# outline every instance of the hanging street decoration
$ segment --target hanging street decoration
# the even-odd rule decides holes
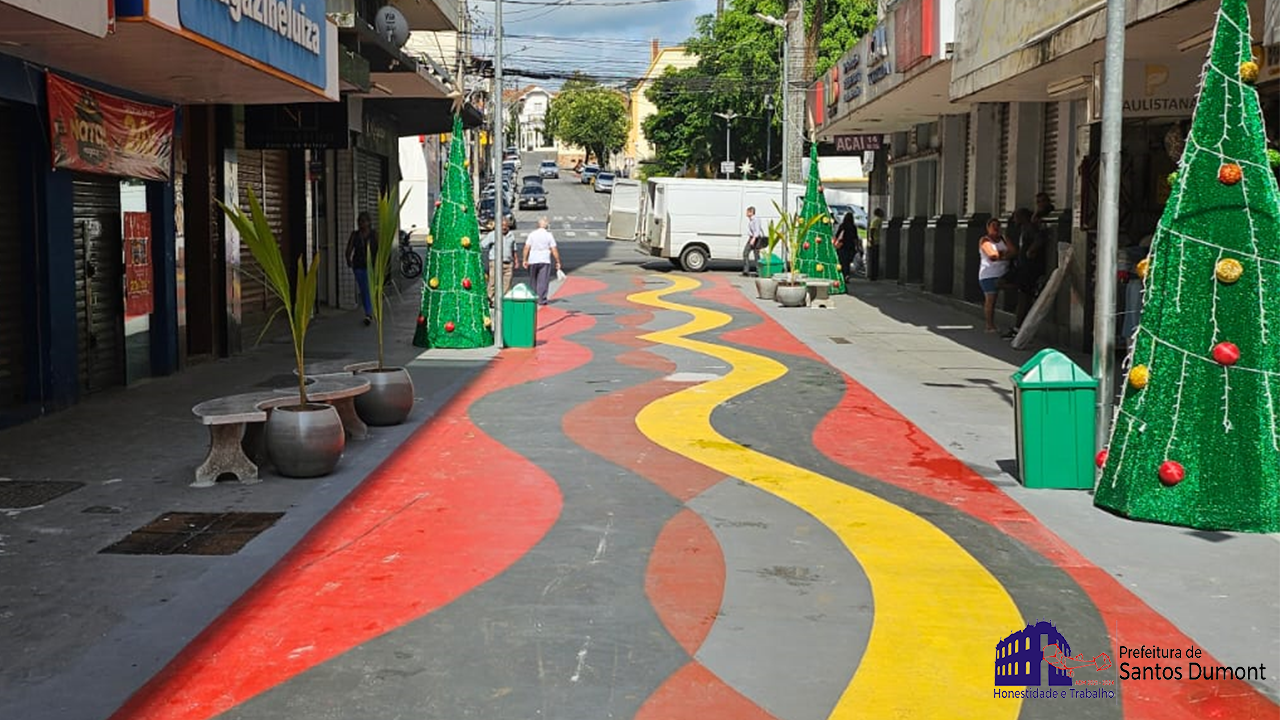
[[[1126,366],[1132,368],[1115,416],[1095,496],[1095,504],[1129,518],[1204,529],[1269,533],[1280,531],[1280,378],[1280,311],[1280,189],[1271,170],[1254,74],[1247,0],[1222,0],[1191,128],[1168,201],[1150,249],[1142,315]]]

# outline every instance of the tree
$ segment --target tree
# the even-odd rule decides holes
[[[1189,137],[1147,260],[1137,268],[1146,283],[1142,316],[1127,363],[1127,381],[1116,417],[1095,496],[1095,504],[1131,518],[1206,529],[1264,532],[1280,531],[1280,338],[1271,336],[1280,306],[1280,190],[1268,167],[1263,120],[1256,89],[1258,66],[1251,53],[1247,0],[1223,0]]]
[[[545,120],[545,131],[548,136],[568,145],[581,147],[595,155],[598,162],[604,163],[611,154],[622,149],[626,142],[630,119],[626,101],[617,91],[604,87],[582,76],[576,76],[566,82],[561,91],[551,102]]]
[[[471,181],[467,166],[461,117],[456,114],[441,199],[431,222],[431,233],[428,237],[422,303],[413,342],[416,347],[463,348],[485,347],[494,343],[478,225],[473,200]]]
[[[658,112],[646,120],[643,130],[656,152],[654,168],[668,173],[684,166],[702,174],[712,171],[723,157],[725,124],[712,113],[737,112],[731,131],[731,158],[739,163],[748,160],[764,174],[770,174],[781,165],[781,29],[768,25],[754,16],[758,12],[779,17],[787,10],[783,0],[732,0],[721,16],[705,15],[695,20],[695,35],[686,42],[686,51],[700,58],[693,68],[663,75],[645,93]],[[814,73],[825,72],[864,34],[875,26],[876,0],[823,0],[807,3],[807,24],[820,17]],[[767,110],[764,96],[773,94],[775,111]],[[804,108],[793,108],[792,122],[799,122]],[[766,148],[772,144],[772,158],[766,158]],[[689,128],[677,129],[680,122],[690,122]],[[797,59],[805,55],[797,48]]]
[[[843,292],[843,274],[833,240],[833,224],[830,211],[821,188],[817,150],[815,145],[811,146],[810,169],[801,215],[803,221],[817,220],[808,225],[805,236],[795,257],[795,270],[809,278],[831,280],[833,284],[831,289],[838,293]]]

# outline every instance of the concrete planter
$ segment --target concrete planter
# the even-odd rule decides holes
[[[775,292],[778,286],[777,280],[771,277],[757,277],[755,282],[758,298],[765,300],[771,300],[775,299]]]
[[[370,382],[369,391],[355,397],[355,408],[362,420],[370,426],[386,426],[397,425],[405,421],[413,408],[414,400],[414,385],[406,368],[373,368],[359,371],[359,375]]]
[[[776,289],[775,296],[777,301],[784,307],[801,307],[805,306],[808,294],[805,284],[780,284]]]
[[[277,472],[287,477],[305,478],[324,476],[332,472],[340,460],[345,448],[345,431],[337,410],[330,405],[309,404],[304,406],[295,405],[279,407],[272,410],[266,425],[268,453]]]

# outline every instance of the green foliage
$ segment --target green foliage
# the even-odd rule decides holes
[[[385,309],[385,292],[393,256],[397,244],[400,227],[400,213],[407,198],[408,192],[398,205],[391,199],[399,195],[398,189],[394,187],[383,192],[379,197],[378,212],[378,233],[373,253],[367,268],[367,272],[373,319],[376,327],[378,368],[382,369],[384,364],[383,341],[383,324]]]
[[[296,287],[292,287],[279,243],[270,228],[264,213],[253,189],[249,187],[250,214],[246,216],[240,209],[227,206],[218,200],[218,204],[235,227],[263,272],[267,288],[280,299],[282,306],[268,321],[267,328],[279,312],[285,312],[290,329],[294,348],[301,406],[307,404],[304,350],[306,337],[315,304],[320,256],[316,253],[309,267],[305,267],[302,256],[297,259]]]
[[[762,176],[772,176],[781,164],[781,67],[782,29],[766,24],[753,15],[758,12],[780,18],[787,8],[782,0],[731,0],[721,17],[701,16],[695,22],[696,33],[685,45],[687,51],[700,59],[695,67],[679,71],[667,71],[645,93],[658,109],[641,128],[656,151],[656,166],[665,174],[676,174],[682,169],[705,173],[723,160],[725,123],[712,113],[739,113],[731,128],[731,158],[739,163],[749,160]],[[815,76],[831,67],[859,38],[875,26],[876,6],[875,0],[823,0],[823,11],[813,72]],[[805,53],[793,47],[793,67],[800,66]],[[807,23],[812,22],[815,3],[808,3]],[[793,120],[802,116],[803,108],[793,108]],[[772,95],[774,110],[766,108],[767,95]],[[771,141],[771,157],[765,152]]]
[[[799,256],[803,240],[807,237],[816,224],[822,221],[823,217],[804,218],[797,214],[787,214],[777,202],[772,202],[780,217],[777,221],[770,221],[767,229],[768,243],[768,253],[772,253],[777,245],[782,245],[786,252],[791,269],[792,275],[782,280],[783,284],[796,282],[795,274],[798,270],[795,261]]]
[[[581,147],[592,153],[601,164],[605,163],[611,153],[621,150],[626,143],[630,118],[626,102],[622,94],[582,77],[575,76],[566,82],[561,91],[550,103],[545,121],[545,130],[548,135],[568,145]]]

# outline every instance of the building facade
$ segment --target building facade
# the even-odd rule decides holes
[[[643,132],[643,122],[656,113],[658,109],[646,94],[656,80],[669,68],[679,70],[691,67],[697,64],[698,58],[688,53],[681,47],[660,48],[658,39],[651,42],[651,62],[642,78],[630,92],[630,110],[631,114],[628,140],[624,153],[628,165],[633,168],[655,157],[655,150]]]

